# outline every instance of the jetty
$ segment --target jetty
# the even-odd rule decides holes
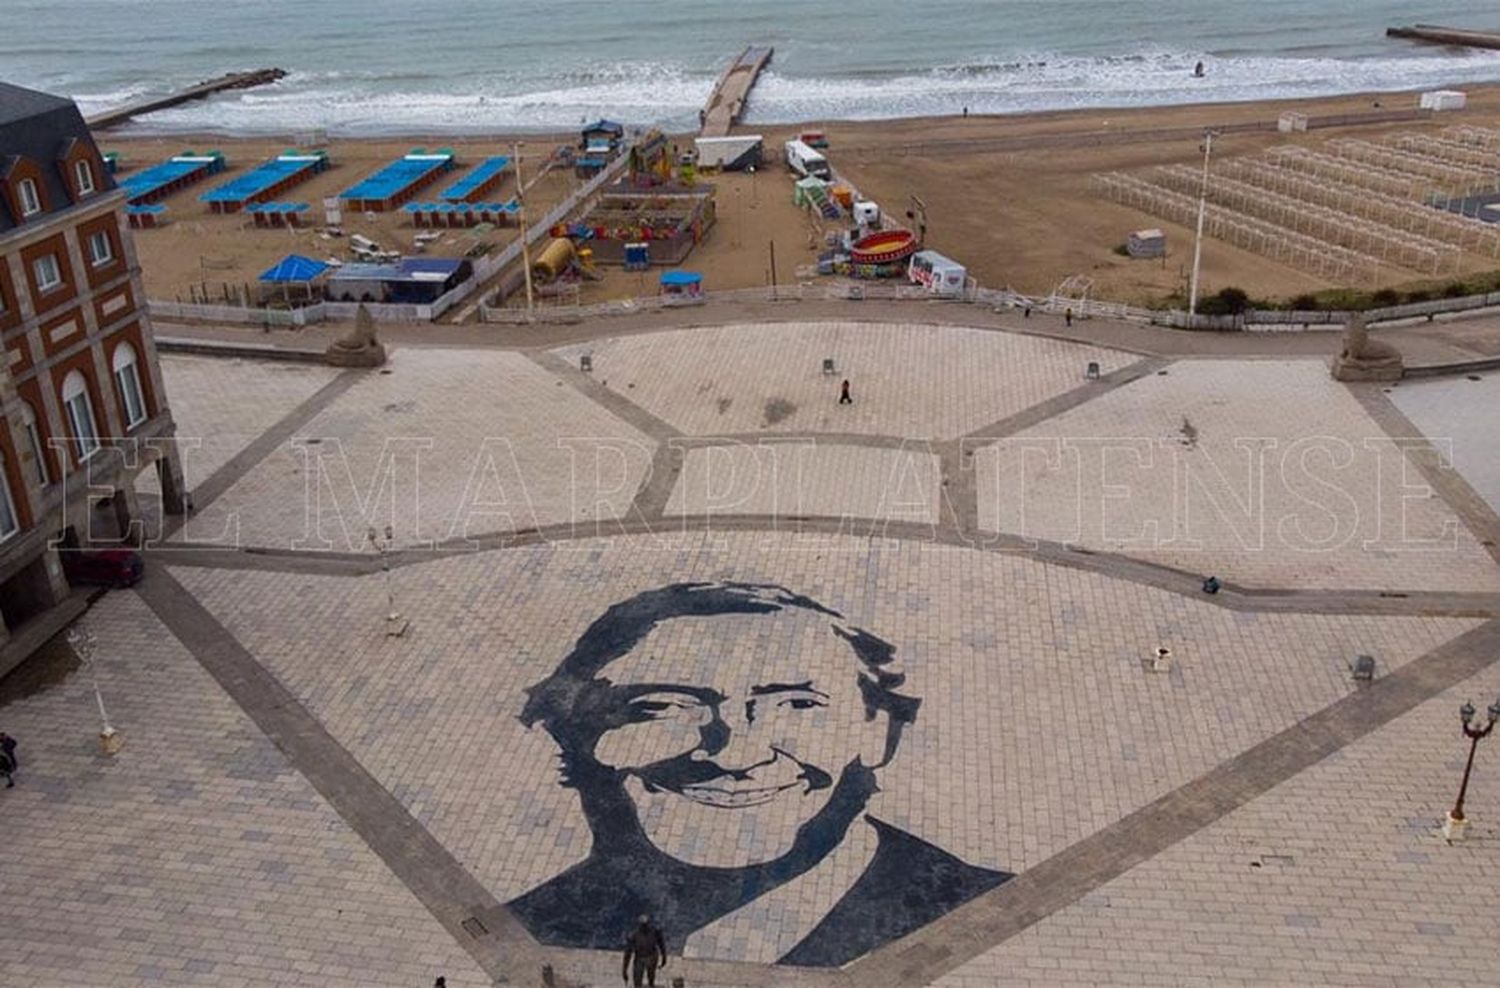
[[[721,77],[710,96],[702,115],[700,136],[719,137],[728,136],[733,125],[737,123],[744,109],[745,102],[760,73],[771,59],[774,49],[770,47],[747,46]]]
[[[1453,46],[1490,49],[1500,49],[1500,32],[1445,27],[1433,25],[1418,24],[1413,26],[1387,28],[1386,35],[1390,37]]]
[[[135,116],[157,111],[228,90],[252,88],[277,81],[286,76],[286,71],[276,67],[245,72],[230,73],[164,96],[145,99],[134,102],[87,117],[86,122],[91,129],[104,129],[123,122]]]

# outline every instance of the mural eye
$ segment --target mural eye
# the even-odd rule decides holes
[[[628,707],[633,719],[646,721],[693,718],[701,705],[697,701],[687,698],[651,698],[633,701]]]
[[[809,697],[791,697],[779,701],[778,706],[789,707],[795,710],[804,710],[823,707],[827,704],[820,699]]]

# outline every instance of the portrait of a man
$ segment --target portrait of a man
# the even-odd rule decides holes
[[[894,646],[810,597],[768,584],[680,583],[648,590],[612,606],[589,626],[550,676],[530,688],[521,721],[544,728],[558,744],[563,785],[576,790],[593,839],[588,858],[508,903],[540,943],[571,947],[618,950],[642,914],[649,914],[674,943],[814,870],[858,837],[871,849],[827,911],[779,962],[811,966],[837,966],[916,929],[1013,876],[970,865],[916,836],[865,813],[880,772],[898,753],[903,731],[916,717],[921,700],[904,693]]]

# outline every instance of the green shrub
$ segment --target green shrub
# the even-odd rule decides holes
[[[1112,249],[1114,254],[1124,257],[1129,257],[1130,255],[1127,244],[1119,244]]]
[[[1316,311],[1320,309],[1319,299],[1315,295],[1307,293],[1302,293],[1290,299],[1289,308],[1296,311]]]
[[[1249,306],[1249,295],[1244,291],[1235,287],[1227,287],[1222,289],[1214,295],[1203,300],[1199,306],[1199,311],[1211,315],[1237,315],[1244,312]]]

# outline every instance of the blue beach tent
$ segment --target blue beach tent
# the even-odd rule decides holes
[[[264,282],[279,283],[310,282],[329,269],[331,265],[300,255],[292,254],[286,256],[269,269],[260,275],[259,280]]]

